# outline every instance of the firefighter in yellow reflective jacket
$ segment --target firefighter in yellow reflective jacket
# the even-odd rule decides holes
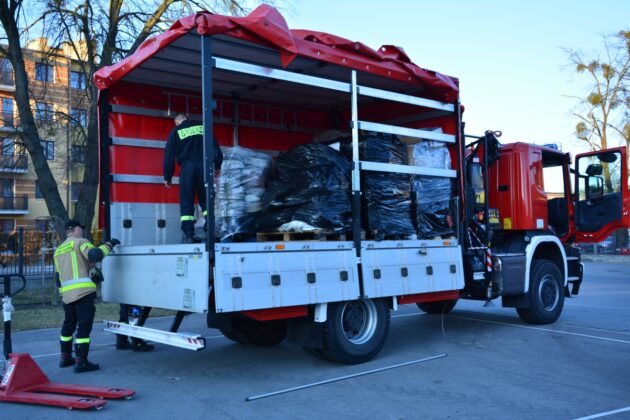
[[[91,363],[87,360],[90,344],[90,337],[95,311],[96,284],[89,276],[89,271],[92,265],[100,261],[111,252],[114,247],[120,243],[117,239],[112,239],[101,246],[96,247],[82,236],[84,227],[76,220],[69,220],[65,226],[67,238],[56,250],[54,254],[54,263],[59,282],[59,290],[62,297],[65,314],[65,318],[61,331],[60,343],[61,351],[60,367],[66,367],[74,365],[74,370],[78,373],[94,371],[100,369],[98,364]],[[72,358],[72,340],[76,329],[75,344],[76,360]]]

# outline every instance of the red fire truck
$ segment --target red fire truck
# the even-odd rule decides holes
[[[101,216],[107,235],[121,239],[122,245],[104,263],[103,299],[145,308],[136,325],[107,322],[110,331],[195,350],[206,347],[202,336],[177,332],[186,313],[206,313],[208,326],[219,329],[230,340],[262,346],[274,345],[286,339],[310,353],[344,363],[360,363],[375,357],[387,338],[391,311],[404,304],[414,304],[427,313],[448,313],[459,299],[493,300],[500,297],[503,307],[514,307],[523,321],[538,324],[553,323],[561,314],[565,298],[578,294],[583,272],[580,253],[574,243],[600,241],[616,228],[630,226],[628,179],[625,147],[575,156],[547,147],[519,142],[501,145],[492,131],[466,142],[457,79],[416,66],[400,47],[385,45],[375,50],[363,44],[322,32],[289,29],[281,14],[264,4],[245,17],[227,17],[203,12],[178,20],[169,30],[146,41],[131,57],[97,72],[94,79],[100,93]],[[237,147],[275,156],[296,146],[312,143],[324,131],[339,130],[351,138],[351,232],[324,240],[294,240],[286,236],[263,236],[254,241],[219,241],[210,233],[202,243],[181,244],[178,189],[163,187],[162,163],[165,143],[176,113],[182,112],[203,121],[206,150],[204,157],[208,232],[214,232],[216,218],[213,162],[212,137],[224,148]],[[428,238],[372,236],[363,228],[365,173],[397,174],[451,180],[454,193],[449,212],[453,235]],[[360,137],[367,132],[385,133],[405,140],[410,147],[425,141],[447,149],[450,168],[372,161],[360,158]],[[170,332],[143,327],[151,307],[177,310]],[[550,178],[560,182],[562,193],[552,197],[547,188]]]

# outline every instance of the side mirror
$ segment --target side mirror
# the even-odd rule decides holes
[[[588,166],[586,170],[586,174],[590,177],[597,176],[601,176],[603,172],[603,167],[601,164],[597,164],[593,163]]]
[[[588,176],[587,178],[586,200],[592,199],[603,196],[603,179],[598,176]],[[588,167],[593,166],[592,164]]]

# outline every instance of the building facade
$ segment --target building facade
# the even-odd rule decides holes
[[[75,51],[68,44],[56,50],[49,47],[45,37],[28,43],[23,51],[31,95],[31,105],[42,142],[43,149],[65,205],[72,218],[83,174],[84,139],[89,107],[87,92],[88,80]],[[0,57],[0,160],[0,232],[9,232],[21,226],[43,225],[50,215],[38,187],[36,175],[27,152],[20,140],[20,126],[18,110],[14,101],[15,85],[12,66],[8,59]]]

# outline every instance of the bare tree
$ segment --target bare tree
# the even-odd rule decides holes
[[[612,36],[603,37],[603,51],[594,58],[578,50],[566,50],[569,62],[578,74],[587,75],[590,82],[589,91],[585,96],[571,96],[577,100],[578,104],[572,115],[578,119],[575,134],[578,139],[587,143],[591,150],[605,149],[615,144],[617,140],[625,141],[626,147],[630,147],[630,92],[629,88],[630,76],[630,31],[621,31]]]
[[[88,113],[87,127],[79,128],[78,140],[86,153],[81,159],[86,169],[83,173],[82,187],[78,197],[75,217],[84,224],[90,226],[94,215],[98,184],[97,88],[91,83],[93,74],[101,67],[110,65],[136,50],[140,44],[153,34],[164,29],[177,19],[200,10],[206,10],[217,13],[243,14],[256,2],[229,0],[199,1],[195,0],[111,0],[107,2],[100,0],[52,0],[45,2],[22,0],[0,0],[0,18],[6,47],[0,46],[0,51],[12,64],[15,76],[15,99],[21,122],[19,134],[32,159],[39,186],[51,216],[64,221],[69,218],[41,144],[43,127],[36,124],[30,102],[33,95],[46,95],[41,91],[35,92],[31,90],[24,62],[23,46],[29,34],[37,33],[48,36],[53,42],[51,49],[59,48],[63,42],[80,58],[80,65],[89,82],[87,87],[85,108]],[[65,115],[66,122],[71,122],[73,115]]]

